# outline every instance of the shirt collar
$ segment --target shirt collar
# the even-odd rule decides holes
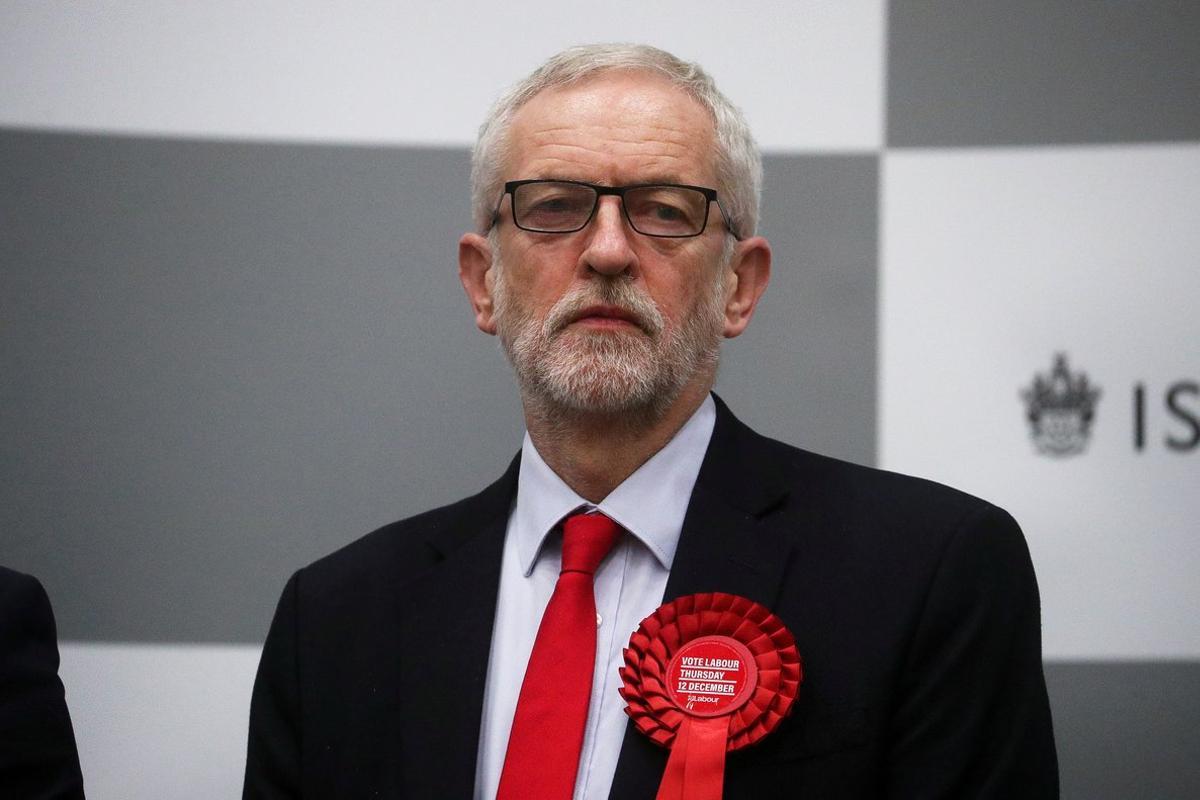
[[[595,508],[613,519],[645,545],[665,569],[671,567],[690,497],[715,424],[716,413],[713,398],[709,395],[673,438],[598,504],[589,503],[568,486],[543,460],[526,432],[522,445],[515,514],[518,556],[523,573],[528,577],[532,572],[547,536],[562,519],[580,507]]]

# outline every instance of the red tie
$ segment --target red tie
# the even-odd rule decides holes
[[[621,528],[602,513],[573,515],[564,522],[561,572],[538,629],[519,696],[496,800],[570,800],[573,794],[591,693],[596,649],[596,613],[592,576],[615,542]]]

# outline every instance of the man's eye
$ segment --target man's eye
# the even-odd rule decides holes
[[[689,209],[678,204],[656,200],[647,200],[636,204],[628,210],[635,222],[660,228],[668,227],[673,229],[685,226],[690,227],[693,223],[693,215]]]
[[[538,200],[531,210],[540,212],[557,212],[569,210],[575,205],[568,198],[562,197],[554,197]]]
[[[662,221],[680,221],[686,218],[686,214],[684,210],[673,206],[657,203],[651,209],[651,213],[658,219]]]
[[[587,199],[568,194],[559,194],[557,195],[547,195],[531,199],[526,206],[526,213],[542,215],[557,215],[582,213],[590,209]]]

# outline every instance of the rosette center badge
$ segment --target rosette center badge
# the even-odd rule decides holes
[[[751,652],[738,641],[725,636],[706,636],[687,642],[673,657],[668,667],[668,690],[672,699],[680,709],[697,716],[720,716],[731,712],[742,706],[750,697],[757,682],[757,669]]]

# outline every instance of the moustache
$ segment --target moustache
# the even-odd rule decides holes
[[[579,318],[586,309],[599,305],[614,306],[629,316],[630,320],[649,336],[657,336],[664,328],[664,321],[661,313],[652,299],[628,282],[608,280],[603,282],[594,281],[573,289],[557,301],[550,310],[544,324],[544,331],[547,336],[557,334]]]

